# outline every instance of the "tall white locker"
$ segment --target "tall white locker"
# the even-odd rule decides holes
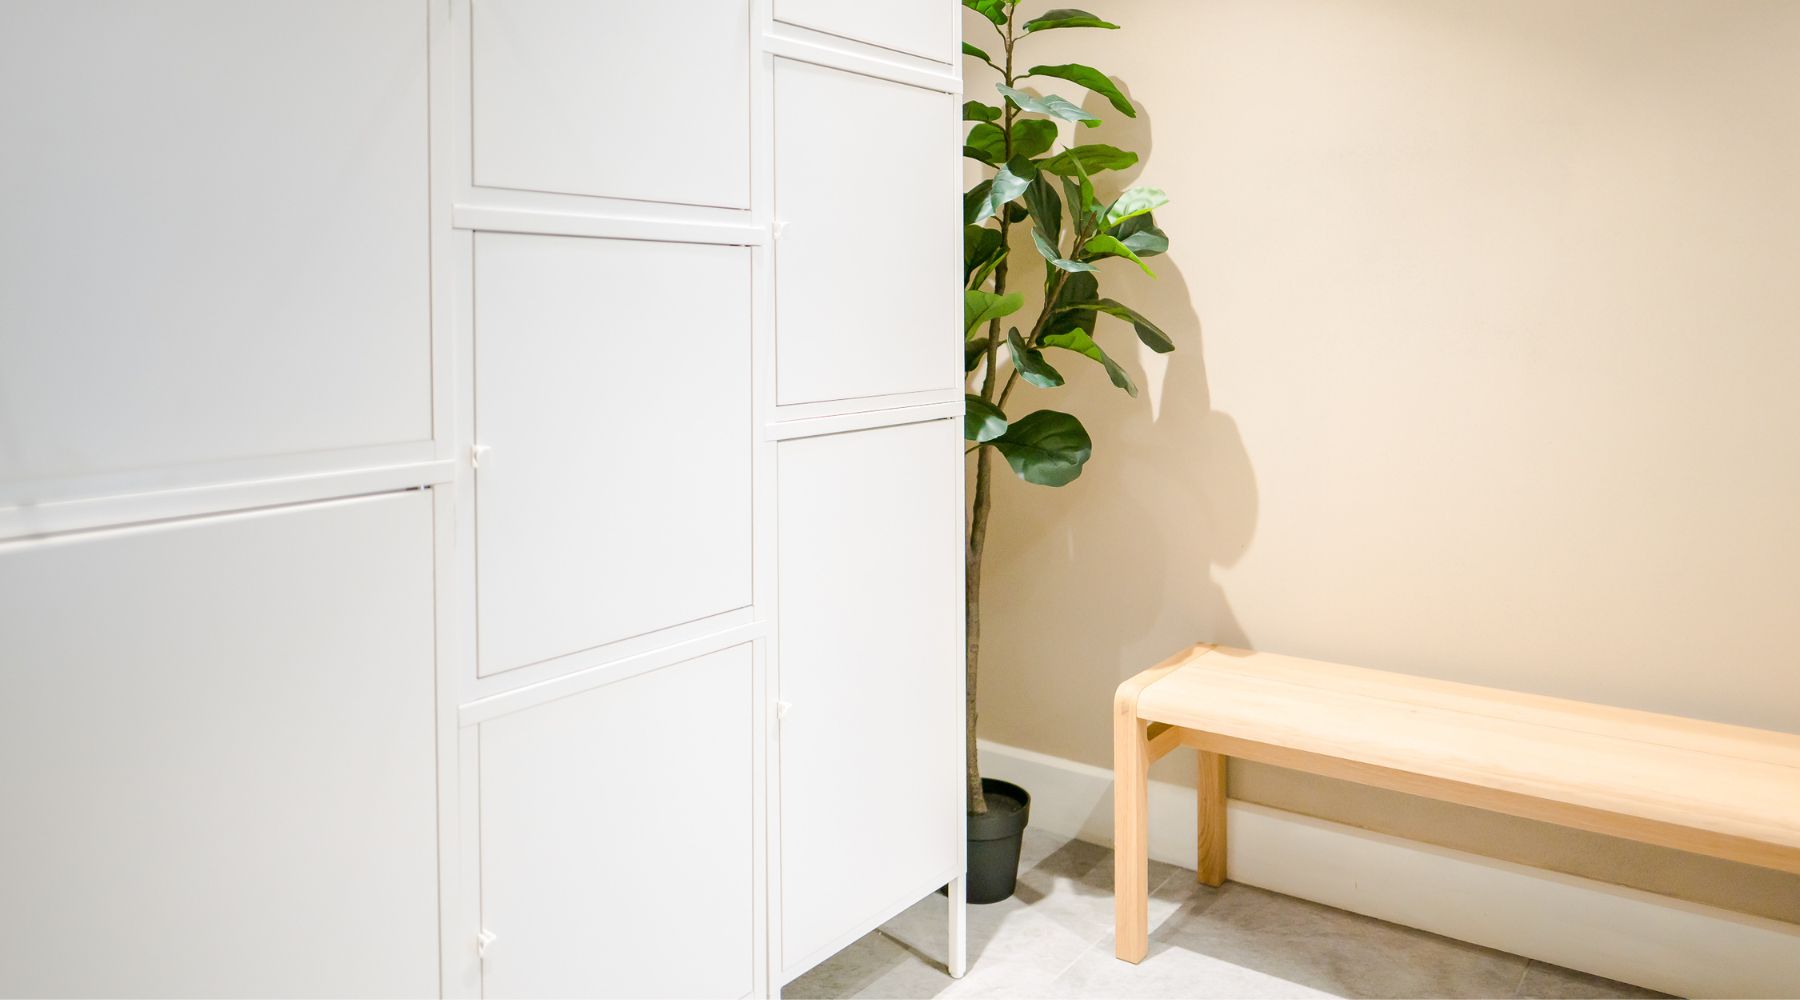
[[[961,917],[961,389],[958,362],[958,7],[954,0],[691,0],[320,0],[296,7],[225,0],[0,3],[0,183],[8,192],[0,244],[0,796],[17,809],[0,830],[0,994],[766,997],[835,950],[947,883],[953,928]],[[907,206],[864,234],[872,185]],[[959,935],[943,961],[960,972]]]

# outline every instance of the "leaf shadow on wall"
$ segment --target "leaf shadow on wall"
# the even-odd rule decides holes
[[[1111,317],[1102,318],[1095,336],[1142,388],[1136,400],[1112,386],[1098,366],[1058,350],[1052,359],[1070,383],[1053,391],[1024,388],[1009,410],[1062,409],[1079,415],[1094,440],[1094,454],[1079,480],[1054,490],[1000,476],[984,591],[984,668],[980,691],[984,738],[1103,766],[1110,764],[1110,703],[1116,684],[1185,645],[1199,641],[1251,645],[1213,571],[1235,564],[1250,545],[1257,524],[1258,492],[1254,473],[1235,419],[1212,407],[1197,304],[1178,261],[1197,224],[1198,196],[1173,188],[1171,208],[1157,214],[1175,252],[1147,260],[1159,277],[1151,279],[1125,260],[1101,264],[1102,291],[1156,320],[1176,343],[1176,352],[1158,356],[1139,345],[1129,326]],[[1140,153],[1139,165],[1095,176],[1098,192],[1104,199],[1137,182],[1152,151],[1151,113],[1140,105],[1137,119],[1126,119],[1095,94],[1083,106],[1104,119],[1101,127],[1077,130],[1080,143],[1107,143]]]

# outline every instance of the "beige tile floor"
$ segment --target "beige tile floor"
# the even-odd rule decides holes
[[[1197,885],[1192,871],[1153,863],[1150,953],[1135,967],[1114,959],[1111,926],[1112,855],[1106,848],[1027,830],[1019,889],[1010,901],[970,908],[970,972],[963,980],[951,980],[943,971],[946,940],[944,901],[938,895],[921,902],[787,986],[785,998],[1029,997],[1034,998],[1519,997],[1544,998],[1656,997],[1660,994],[1230,882],[1218,891]]]

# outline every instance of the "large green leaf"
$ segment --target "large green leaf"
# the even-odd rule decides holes
[[[1005,415],[997,406],[977,395],[965,394],[965,439],[979,443],[991,442],[1005,433],[1009,428]]]
[[[1124,319],[1132,325],[1140,341],[1157,353],[1170,353],[1176,348],[1167,335],[1151,321],[1134,310],[1112,299],[1100,299],[1093,302],[1073,304],[1072,309],[1098,311]]]
[[[1089,263],[1065,258],[1061,255],[1058,247],[1041,232],[1035,228],[1031,231],[1034,243],[1040,254],[1054,267],[1068,272],[1089,271],[1096,270],[1095,266]]]
[[[1041,119],[1019,119],[1012,125],[1012,152],[1014,157],[1035,157],[1050,149],[1057,137],[1056,125],[1052,122]]]
[[[1090,27],[1110,29],[1118,29],[1119,25],[1105,21],[1093,14],[1079,9],[1061,8],[1048,11],[1027,22],[1023,27],[1026,33],[1057,28]],[[964,0],[966,6],[971,0]]]
[[[1002,113],[1001,109],[978,101],[970,100],[963,103],[963,120],[970,122],[992,122],[1000,118]]]
[[[1040,410],[1010,424],[1002,435],[991,442],[1004,456],[1017,476],[1031,483],[1050,486],[1065,485],[1078,477],[1092,450],[1091,439],[1076,417],[1059,411]]]
[[[1044,345],[1072,351],[1094,360],[1103,366],[1113,384],[1135,398],[1138,394],[1138,389],[1121,367],[1103,351],[1085,330],[1078,328],[1041,338]]]
[[[1006,253],[1006,248],[998,230],[982,226],[970,225],[965,227],[964,241],[965,271],[964,283],[966,287],[978,287]]]
[[[984,204],[993,185],[993,180],[983,180],[966,192],[963,201],[964,225],[970,225],[978,222],[976,215]]]
[[[1145,273],[1154,278],[1156,274],[1128,246],[1113,236],[1101,234],[1090,239],[1083,247],[1084,252],[1094,257],[1116,256],[1128,259],[1137,264]]]
[[[1026,76],[1048,76],[1073,82],[1107,98],[1114,108],[1129,118],[1136,118],[1137,112],[1127,98],[1107,76],[1094,68],[1079,64],[1062,64],[1058,65],[1037,66],[1030,69]]]
[[[1039,165],[1041,170],[1064,176],[1078,175],[1077,164],[1089,173],[1102,170],[1115,170],[1130,167],[1138,161],[1138,154],[1105,144],[1088,144],[1074,147],[1044,161]]]
[[[1134,217],[1146,214],[1168,203],[1168,198],[1164,192],[1159,189],[1147,187],[1133,187],[1122,193],[1105,211],[1104,226],[1110,228]]]
[[[1062,220],[1062,202],[1047,174],[1041,173],[1032,181],[1024,196],[1025,203],[1035,227],[1044,233],[1053,244],[1060,240]]]
[[[1166,235],[1155,225],[1152,212],[1134,216],[1107,230],[1107,234],[1115,237],[1141,257],[1155,256],[1167,251],[1168,243]]]
[[[978,366],[985,355],[991,340],[987,337],[979,337],[965,342],[965,373],[972,373]]]
[[[1021,110],[1044,115],[1070,122],[1079,122],[1088,127],[1095,127],[1100,123],[1100,119],[1084,110],[1077,105],[1057,95],[1048,95],[1038,98],[1002,84],[996,84],[996,89]]]
[[[1007,21],[1006,8],[1016,0],[962,0],[964,6],[981,14],[998,26],[1005,26]]]
[[[999,167],[982,200],[976,207],[975,216],[971,221],[977,223],[993,217],[1010,202],[1024,194],[1031,180],[1014,172],[1013,163]],[[1015,164],[1024,165],[1021,161],[1015,160]]]
[[[965,335],[966,339],[983,325],[995,319],[1003,317],[1019,310],[1023,305],[1023,295],[1018,292],[1000,295],[980,289],[965,290]]]
[[[1093,302],[1098,299],[1098,276],[1092,273],[1071,274],[1056,297],[1056,309],[1065,310],[1080,304]]]
[[[965,41],[961,47],[964,55],[973,57],[979,59],[985,63],[998,69],[991,56],[983,50]]]
[[[1050,388],[1064,384],[1064,379],[1058,371],[1046,361],[1041,351],[1027,346],[1015,327],[1009,330],[1007,342],[1013,364],[1026,381],[1039,387]]]
[[[1006,144],[1005,133],[1000,126],[985,122],[974,125],[964,142],[964,155],[990,165],[998,164],[1006,159]]]
[[[1011,157],[1035,157],[1049,149],[1057,139],[1055,123],[1041,119],[1022,119],[1013,123],[1011,130]],[[992,166],[1008,160],[1007,135],[1000,126],[989,122],[982,122],[974,126],[965,140],[964,155]]]

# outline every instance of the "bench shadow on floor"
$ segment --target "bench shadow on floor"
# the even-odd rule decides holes
[[[1050,997],[1067,998],[1156,997],[1526,997],[1541,998],[1662,997],[1650,991],[1234,883],[1215,890],[1199,885],[1192,870],[1152,862],[1150,874],[1150,954],[1135,967],[1114,958],[1112,934],[1112,855],[1110,849],[1027,830],[1018,893],[1003,903],[970,907],[970,973],[961,981],[949,979],[941,964],[946,951],[945,902],[939,895],[922,901],[789,985],[781,995],[790,998]]]

